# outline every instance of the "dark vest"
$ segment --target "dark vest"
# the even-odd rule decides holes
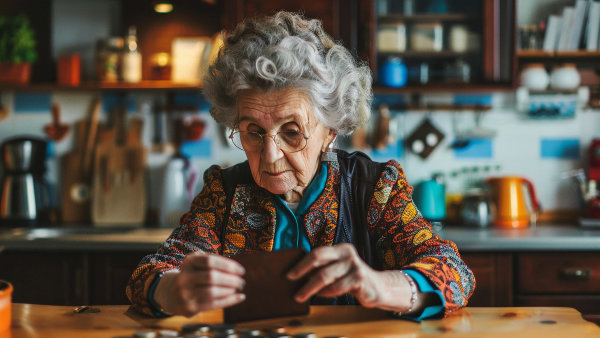
[[[353,243],[360,257],[368,264],[375,269],[382,269],[382,264],[373,254],[372,247],[376,244],[371,241],[368,231],[367,220],[367,210],[372,197],[374,188],[386,164],[372,161],[367,155],[361,152],[348,153],[342,150],[336,150],[340,171],[340,199],[338,221],[334,240],[334,244],[345,243]],[[239,164],[222,170],[223,185],[226,196],[226,202],[227,210],[225,214],[225,220],[229,217],[230,207],[237,184],[249,184],[254,182],[247,161]],[[356,300],[348,295],[335,298],[327,298],[315,297],[310,302],[316,305],[347,304],[357,304]]]

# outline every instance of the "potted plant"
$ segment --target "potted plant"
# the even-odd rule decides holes
[[[21,84],[25,84],[29,82],[31,71],[31,63],[35,61],[37,57],[35,46],[36,44],[34,33],[27,18],[23,15],[19,15],[11,17],[5,16],[0,16],[0,83]]]

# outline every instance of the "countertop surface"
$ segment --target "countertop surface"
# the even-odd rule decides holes
[[[0,250],[73,250],[96,251],[143,251],[154,252],[158,247],[172,232],[174,228],[95,227],[83,227],[25,229],[21,228],[0,230]],[[558,224],[544,224],[521,229],[480,228],[450,225],[434,228],[442,237],[455,242],[461,251],[571,251],[600,250],[600,228],[587,228],[576,225]]]
[[[246,329],[260,330],[267,336],[276,336],[268,333],[284,333],[289,335],[308,336],[306,332],[319,337],[508,337],[517,338],[522,337],[599,337],[600,329],[595,324],[585,321],[576,309],[563,307],[468,307],[455,312],[452,316],[442,319],[427,320],[420,323],[392,318],[384,311],[377,309],[369,309],[358,306],[348,305],[346,306],[311,306],[309,315],[265,319],[238,323],[233,327],[241,333]],[[223,322],[222,309],[202,312],[190,318],[179,316],[164,318],[151,318],[138,314],[126,305],[114,305],[94,306],[96,312],[73,313],[73,306],[55,306],[14,303],[12,311],[12,329],[8,335],[14,338],[37,337],[132,337],[137,332],[141,335],[145,332],[156,334],[165,329],[174,331],[172,336],[182,336],[184,324],[218,324]],[[213,326],[209,329],[218,335],[219,326]]]

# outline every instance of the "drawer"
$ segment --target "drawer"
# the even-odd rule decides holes
[[[596,293],[600,293],[600,255],[596,252],[541,252],[539,253],[520,253],[518,259],[518,292],[523,293],[535,294],[548,293],[568,293],[575,294]]]

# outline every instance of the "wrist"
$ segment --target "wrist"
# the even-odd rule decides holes
[[[399,313],[399,315],[412,313],[415,310],[417,302],[418,294],[418,290],[416,284],[416,283],[411,276],[409,276],[406,272],[402,271],[401,272],[402,276],[405,278],[409,286],[410,290],[409,308],[401,313]]]
[[[165,293],[164,291],[169,281],[168,281],[172,271],[162,271],[157,273],[153,281],[148,294],[148,300],[152,307],[154,311],[160,316],[169,316],[172,314],[163,307],[164,303],[161,296]]]

